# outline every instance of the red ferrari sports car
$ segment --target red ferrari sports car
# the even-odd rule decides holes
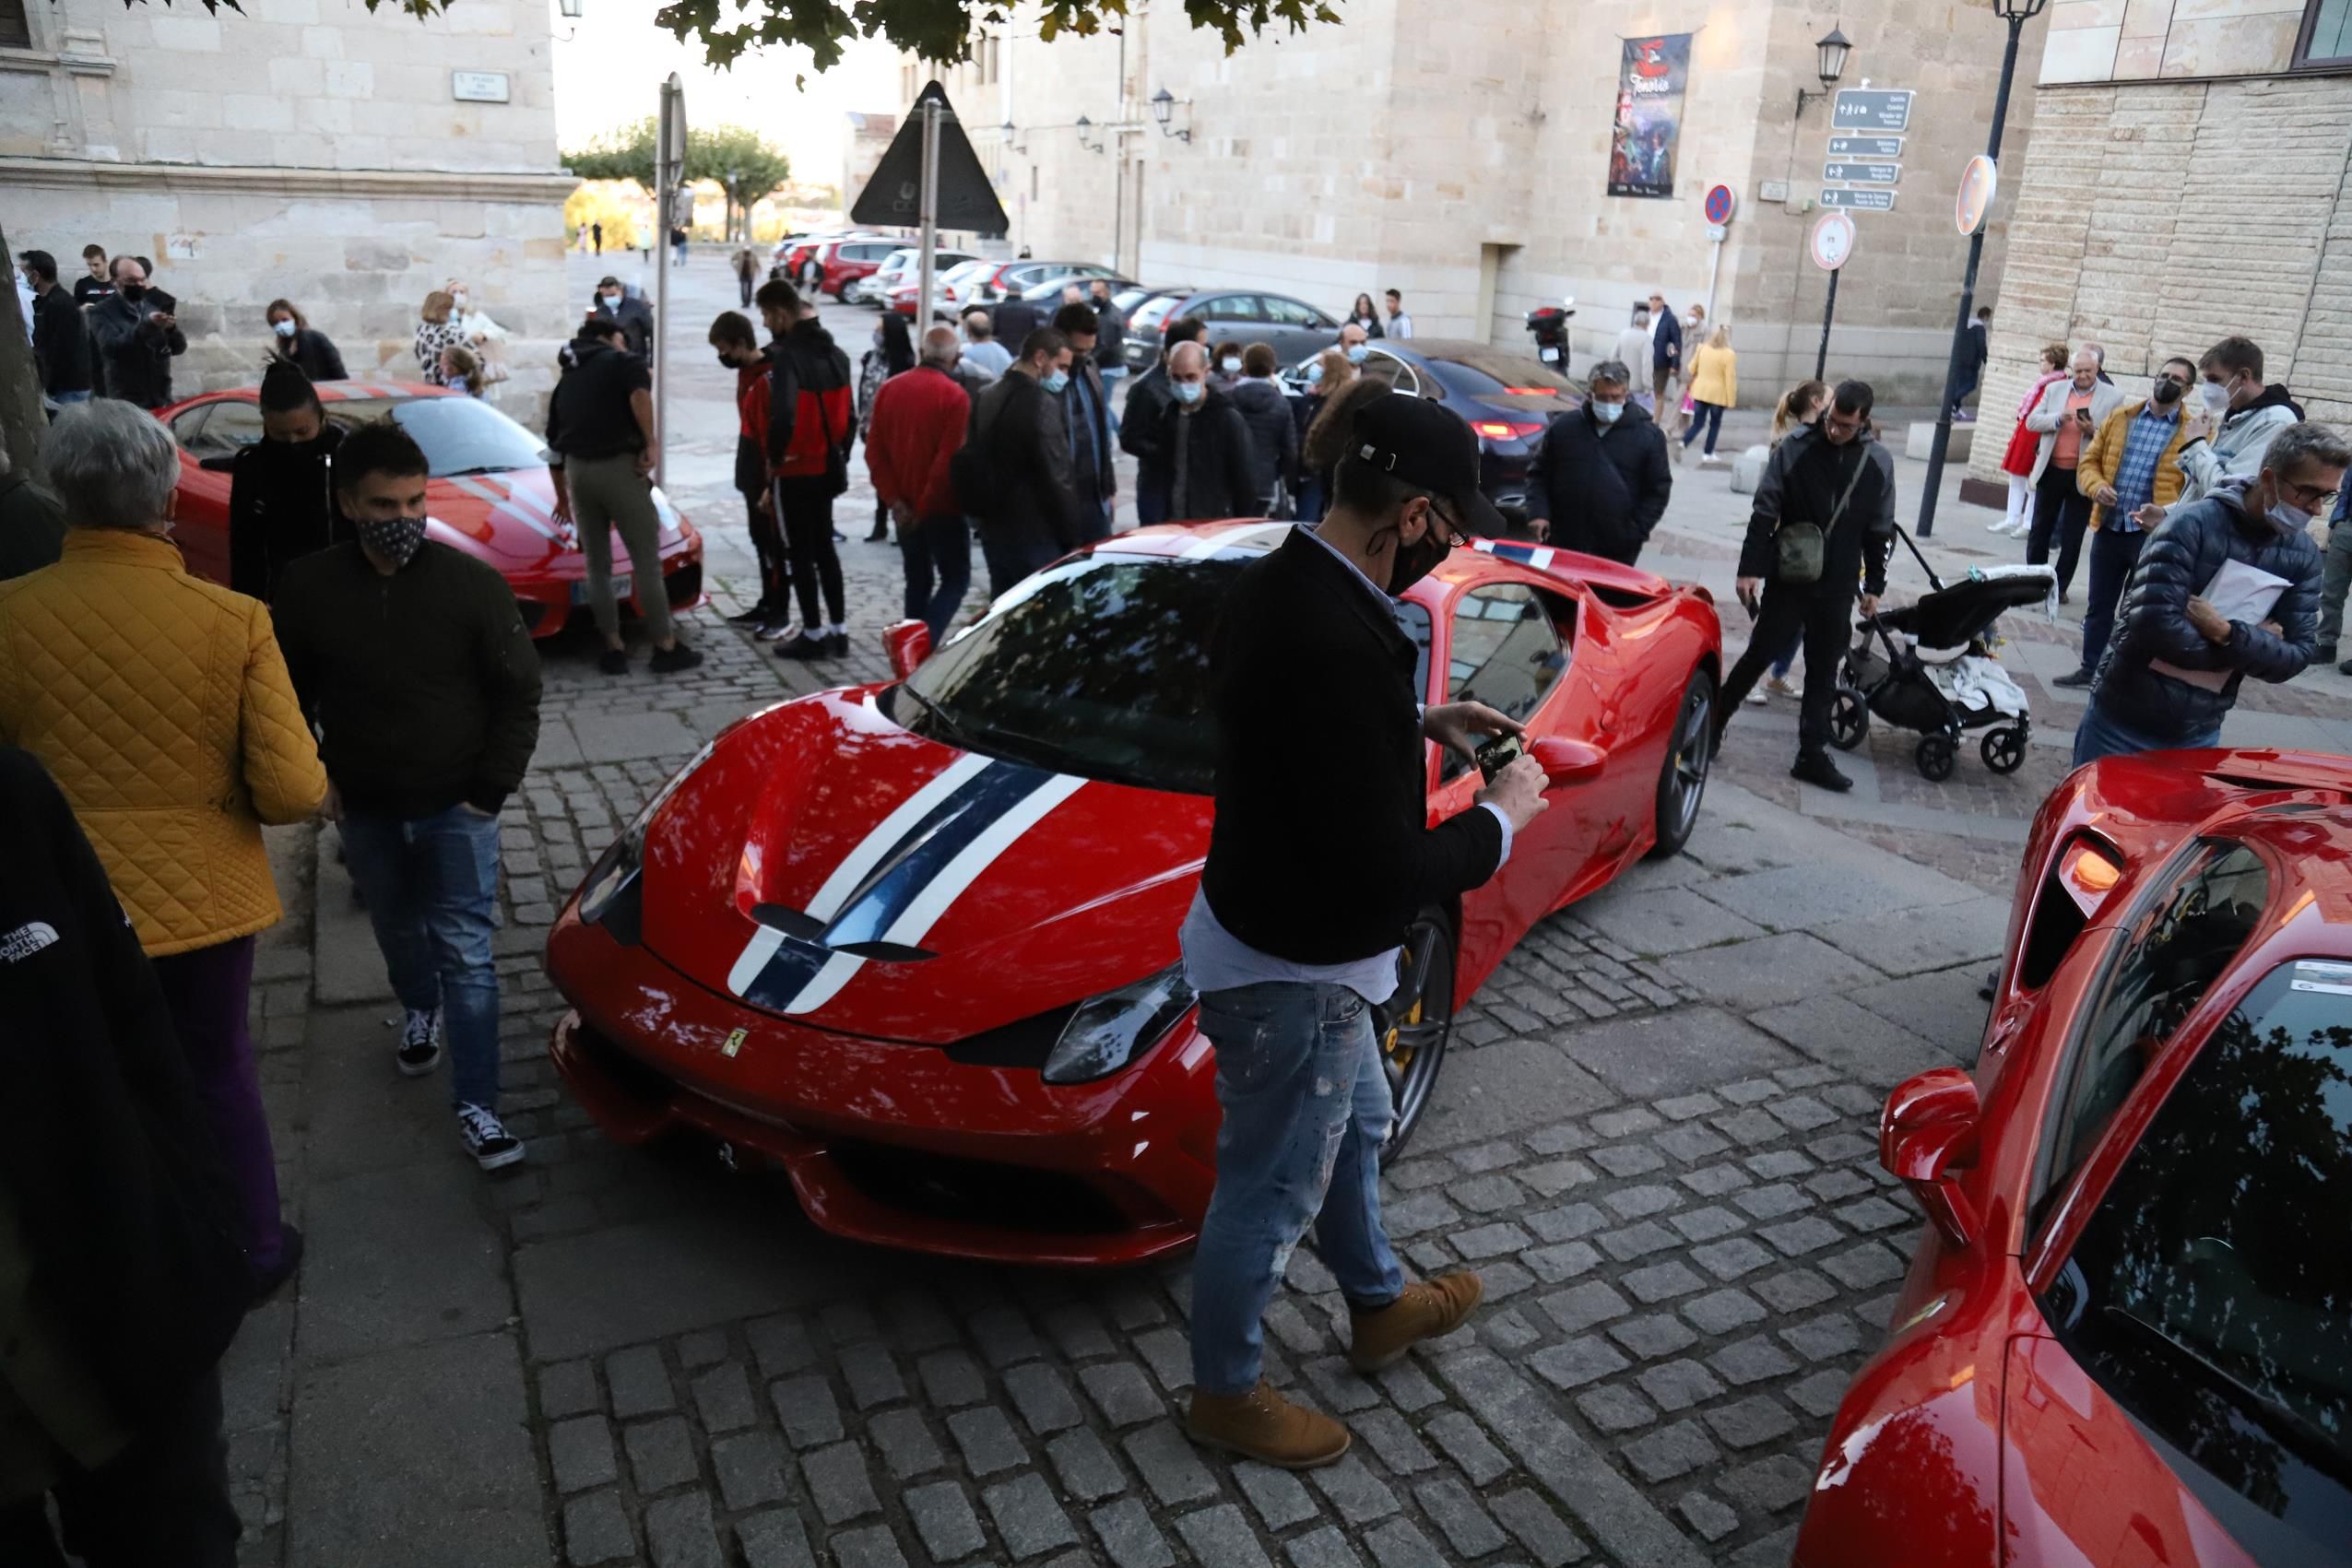
[[[552,521],[552,494],[542,441],[487,403],[428,384],[354,380],[317,384],[327,419],[346,425],[388,416],[418,441],[431,468],[428,494],[430,535],[492,564],[514,588],[525,625],[535,637],[553,635],[585,601],[586,563],[573,530]],[[239,450],[263,438],[256,388],[245,387],[201,395],[157,411],[181,448],[180,505],[174,536],[194,573],[225,584],[229,580],[230,465]],[[665,591],[673,608],[686,609],[704,598],[700,533],[656,489]],[[633,608],[637,593],[628,572],[617,576],[616,589]],[[616,534],[613,558],[625,565],[629,557]]]
[[[2040,810],[2023,867],[2003,970],[1977,1069],[1934,1068],[1896,1090],[1880,1120],[1881,1158],[1931,1217],[1884,1346],[1849,1389],[1826,1444],[1793,1560],[1802,1568],[2203,1564],[2317,1568],[2352,1559],[2352,762],[2343,757],[2206,749],[2105,760],[2075,772]]]
[[[550,1054],[572,1091],[610,1137],[633,1145],[683,1128],[782,1166],[817,1224],[854,1239],[975,1257],[1071,1265],[1129,1264],[1188,1244],[1206,1208],[1217,1122],[1210,1047],[1195,1030],[1176,939],[1207,846],[1213,805],[1205,640],[1222,592],[1291,525],[1261,523],[1143,529],[1093,547],[1027,579],[935,654],[917,622],[889,634],[898,681],[792,700],[737,723],[665,786],[592,868],[550,937],[547,965],[573,1009],[554,1030]],[[1429,702],[1477,699],[1521,719],[1559,790],[1494,880],[1451,907],[1426,910],[1408,937],[1386,1047],[1402,1143],[1423,1114],[1444,1060],[1451,1018],[1530,925],[1652,850],[1672,853],[1693,831],[1709,761],[1720,630],[1706,592],[1587,557],[1507,545],[1458,552],[1399,604]],[[1478,772],[1431,747],[1427,786],[1433,820],[1470,808]]]

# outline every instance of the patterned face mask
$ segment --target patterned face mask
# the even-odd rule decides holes
[[[426,536],[426,518],[397,516],[360,521],[354,525],[360,542],[371,552],[392,562],[396,568],[405,566],[420,548]]]

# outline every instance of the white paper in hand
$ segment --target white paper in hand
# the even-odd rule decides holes
[[[2287,581],[2247,563],[2232,560],[2225,562],[2200,595],[2226,619],[2253,626],[2265,619],[2288,584]],[[2152,661],[2151,669],[2209,691],[2220,691],[2235,670],[2189,670],[2160,661]]]

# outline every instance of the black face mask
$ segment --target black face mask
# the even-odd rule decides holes
[[[2152,390],[2153,401],[2160,407],[2169,407],[2180,401],[2185,390],[2180,383],[2169,377],[2162,377],[2156,382]]]
[[[135,303],[143,299],[148,290],[147,285],[138,283],[126,283],[119,286],[117,291],[124,300]]]
[[[1445,524],[1433,512],[1427,521],[1425,532],[1420,540],[1412,544],[1400,543],[1390,572],[1388,591],[1392,597],[1400,597],[1447,559],[1452,548]]]

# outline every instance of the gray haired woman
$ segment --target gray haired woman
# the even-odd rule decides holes
[[[100,399],[65,408],[46,434],[42,455],[69,522],[59,562],[0,585],[0,743],[33,752],[55,778],[97,851],[118,897],[160,980],[179,1039],[238,1190],[243,1245],[259,1291],[276,1288],[301,1256],[300,1233],[280,1222],[274,1159],[246,1019],[256,935],[282,915],[260,829],[308,819],[325,798],[327,781],[276,640],[268,609],[256,600],[191,575],[171,536],[181,469],[178,450],[160,421],[126,402]]]

